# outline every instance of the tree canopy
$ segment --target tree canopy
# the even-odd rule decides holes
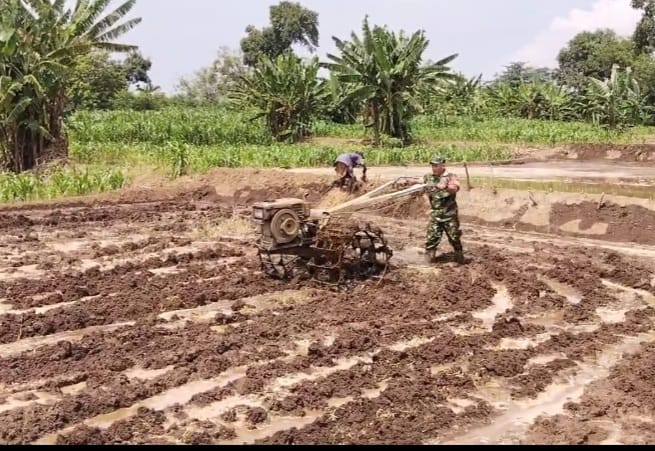
[[[283,1],[278,4],[271,6],[269,16],[270,26],[258,29],[251,25],[246,28],[247,36],[241,40],[241,49],[244,55],[244,63],[249,66],[255,66],[262,55],[273,60],[283,53],[291,50],[292,45],[300,44],[312,51],[318,46],[319,37],[318,22],[318,14],[294,2]]]

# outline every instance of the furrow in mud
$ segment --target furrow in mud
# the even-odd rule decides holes
[[[215,231],[216,240],[196,234],[199,227],[235,217],[236,208],[276,195],[303,197],[297,185],[282,186],[272,194],[261,188],[240,190],[228,200],[207,187],[160,202],[134,203],[132,199],[88,205],[2,209],[0,227],[4,232],[0,266],[0,442],[81,444],[136,443],[340,443],[502,442],[513,443],[648,443],[655,414],[648,398],[652,345],[639,346],[639,341],[652,341],[655,316],[655,262],[646,248],[631,250],[610,240],[640,239],[649,217],[637,222],[621,238],[617,228],[642,210],[617,208],[611,203],[578,225],[583,232],[598,226],[592,222],[615,221],[597,241],[531,233],[513,234],[464,223],[467,265],[457,266],[447,256],[428,266],[417,251],[423,243],[424,222],[369,217],[387,231],[395,253],[392,266],[381,279],[356,282],[341,290],[306,281],[280,282],[261,275],[249,231]],[[593,205],[554,206],[548,227],[565,228]],[[514,223],[539,213],[528,205]],[[445,239],[441,251],[450,252]]]
[[[148,271],[175,266],[177,270],[189,272],[200,271],[198,276],[213,277],[225,271],[224,266],[219,264],[221,259],[234,257],[244,258],[243,252],[223,245],[215,245],[203,249],[182,253],[170,253],[164,258],[154,257],[138,263],[127,262],[103,271],[96,267],[87,270],[70,273],[52,272],[50,276],[42,279],[22,279],[0,282],[0,297],[14,309],[26,309],[77,300],[81,297],[115,293],[126,288],[134,288],[135,284],[161,279],[158,275]],[[178,283],[173,276],[169,276],[172,284]],[[210,269],[205,268],[199,263],[205,263]],[[242,260],[242,264],[248,264],[248,260]],[[212,272],[211,268],[212,264],[216,266]]]
[[[247,275],[238,273],[225,273],[224,269],[197,267],[183,273],[152,277],[145,280],[137,275],[130,277],[122,287],[114,287],[114,293],[106,295],[102,294],[87,302],[59,307],[43,313],[8,314],[0,315],[0,343],[10,343],[22,338],[52,334],[60,331],[81,329],[90,326],[105,325],[122,321],[131,320],[157,322],[153,315],[166,311],[194,307],[224,299],[238,299],[247,295],[262,294],[282,287],[279,282],[270,280],[260,274]]]

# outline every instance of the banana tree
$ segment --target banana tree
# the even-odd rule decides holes
[[[436,94],[439,80],[455,77],[447,66],[458,55],[454,54],[432,64],[422,64],[423,54],[429,43],[422,30],[416,32],[408,37],[403,31],[397,34],[379,26],[370,28],[367,16],[363,22],[361,38],[352,32],[350,42],[332,37],[341,55],[327,54],[330,61],[322,65],[337,75],[341,82],[355,87],[348,99],[364,102],[366,117],[372,120],[368,125],[373,127],[376,143],[380,143],[380,134],[383,133],[399,139],[406,143],[411,140],[409,122],[414,115],[421,111],[420,98],[422,93]]]
[[[501,115],[510,115],[530,119],[541,119],[560,120],[571,115],[571,97],[565,88],[546,81],[534,80],[512,85],[507,82],[495,83],[487,88],[486,93],[494,110]]]
[[[262,55],[252,73],[240,76],[238,85],[230,92],[230,100],[243,109],[255,108],[258,112],[252,120],[264,117],[268,128],[273,137],[279,141],[297,141],[310,134],[313,121],[328,100],[329,95],[325,86],[325,81],[318,77],[319,61],[315,56],[306,64],[291,52],[285,52],[274,60]]]
[[[426,112],[441,114],[444,118],[444,123],[449,116],[476,116],[483,112],[486,106],[483,96],[481,95],[482,75],[471,78],[467,78],[458,74],[454,80],[445,80],[439,84],[440,89],[436,95],[432,93],[427,93],[422,99],[422,107]]]
[[[353,99],[352,94],[356,88],[352,85],[342,83],[333,73],[331,73],[326,81],[326,88],[329,94],[328,101],[324,108],[324,116],[335,123],[352,124],[356,122],[358,117],[362,111],[362,103],[357,99]]]
[[[65,156],[67,152],[67,143],[62,125],[63,116],[66,106],[66,86],[70,71],[77,58],[87,54],[95,47],[111,51],[128,51],[136,47],[113,43],[114,39],[132,29],[141,19],[132,19],[116,25],[133,7],[136,0],[128,0],[110,13],[101,17],[111,0],[77,0],[72,9],[65,9],[66,0],[3,0],[0,15],[0,76],[12,81],[3,83],[0,89],[0,117],[5,118],[0,124],[0,141],[6,166],[16,172],[31,169],[47,159]]]
[[[638,82],[634,77],[629,67],[620,73],[618,65],[613,65],[609,79],[601,80],[590,77],[588,91],[583,101],[586,108],[594,122],[606,126],[611,129],[615,129],[648,121],[653,110],[647,104],[647,95],[642,92]]]

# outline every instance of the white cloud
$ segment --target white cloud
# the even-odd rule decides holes
[[[548,28],[536,36],[532,42],[524,46],[512,55],[509,61],[524,61],[531,65],[553,67],[557,65],[556,61],[557,53],[573,36],[582,31],[592,31],[599,28],[610,28],[620,35],[630,35],[634,30],[637,23],[641,16],[641,12],[632,8],[628,0],[598,0],[592,6],[590,10],[573,9],[564,17],[557,17],[552,20]]]

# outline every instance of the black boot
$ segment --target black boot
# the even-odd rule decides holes
[[[455,261],[460,265],[465,263],[465,261],[463,253],[463,249],[460,247],[456,247],[455,250],[454,254],[455,256]]]

